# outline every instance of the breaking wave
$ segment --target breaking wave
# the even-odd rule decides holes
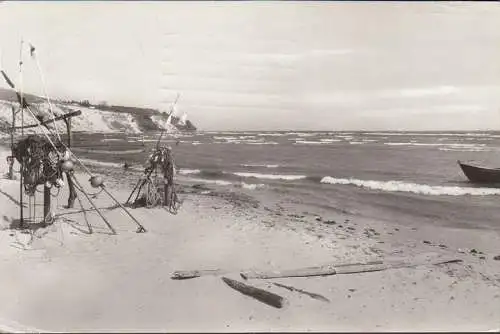
[[[236,173],[231,173],[233,174],[242,177],[263,179],[278,180],[298,180],[305,179],[308,177],[304,175],[290,175],[270,174],[266,174],[247,172],[234,172]]]
[[[126,150],[96,150],[90,149],[72,148],[71,150],[75,152],[90,153],[110,154],[111,155],[123,155],[141,153],[145,151],[144,149]]]
[[[471,195],[475,196],[500,195],[500,188],[479,188],[451,186],[433,186],[424,184],[408,183],[400,181],[385,181],[367,180],[339,178],[335,178],[328,176],[326,176],[319,182],[327,184],[353,185],[358,187],[391,192],[406,192],[427,195],[445,195],[454,196]]]
[[[178,174],[182,175],[199,174],[201,173],[201,170],[197,169],[180,169],[179,171],[178,169]]]
[[[258,167],[273,168],[277,168],[280,166],[277,164],[243,164],[240,166],[249,167]]]

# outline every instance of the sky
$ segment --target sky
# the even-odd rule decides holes
[[[321,2],[301,1],[194,2],[69,2],[0,2],[0,49],[3,68],[20,84],[18,65],[21,39],[34,44],[48,95],[60,98],[88,99],[94,102],[149,107],[166,110],[179,92],[178,109],[187,112],[189,120],[203,130],[500,130],[500,6],[494,2]],[[25,47],[22,83],[25,92],[43,94],[42,77]]]

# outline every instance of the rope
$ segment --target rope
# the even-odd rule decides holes
[[[34,52],[33,51],[32,55],[35,60],[42,84],[42,88],[44,93],[44,95],[47,100],[49,106],[49,110],[52,115],[54,122],[53,121],[56,131],[55,131],[60,142],[62,142],[62,140],[60,136],[60,132],[57,125],[57,122],[55,122],[55,118],[56,118],[49,95],[47,94],[46,85],[44,77],[38,58]]]

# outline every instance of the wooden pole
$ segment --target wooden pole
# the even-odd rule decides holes
[[[54,118],[46,121],[41,122],[38,124],[23,125],[15,128],[16,129],[21,129],[34,128],[40,126],[45,126],[52,123],[56,121],[69,119],[69,118],[80,115],[82,111],[78,110],[77,110]]]
[[[15,114],[15,109],[13,105],[12,108],[12,124],[10,136],[11,146],[11,159],[9,163],[9,179],[13,180],[14,178],[14,171],[13,167],[14,163],[14,151],[13,153],[14,146],[14,142]]]
[[[20,165],[20,183],[19,181],[20,187],[20,200],[19,198],[20,206],[20,223],[19,225],[22,229],[24,226],[23,205],[23,163],[21,158]]]
[[[50,215],[51,207],[51,197],[50,188],[45,185],[44,186],[44,215],[43,222],[46,224],[50,224],[52,219],[51,219]]]
[[[69,192],[68,203],[67,207],[69,208],[73,208],[74,207],[74,203],[77,196],[77,195],[74,183],[72,179],[68,173],[66,171],[66,176],[68,184]],[[71,121],[71,117],[63,118],[66,125],[67,135],[67,147],[71,149],[72,140]]]

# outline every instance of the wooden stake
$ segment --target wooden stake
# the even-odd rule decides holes
[[[51,220],[50,214],[51,208],[51,197],[50,188],[44,185],[44,208],[43,212],[44,212],[43,218],[43,222],[46,224],[50,224],[52,222],[48,220],[50,219]]]
[[[14,106],[11,107],[12,111],[12,124],[10,136],[11,146],[11,159],[9,163],[9,179],[13,180],[14,178],[14,171],[13,167],[15,158],[14,157],[14,151],[13,153],[14,146],[14,142],[15,114],[15,110]]]

